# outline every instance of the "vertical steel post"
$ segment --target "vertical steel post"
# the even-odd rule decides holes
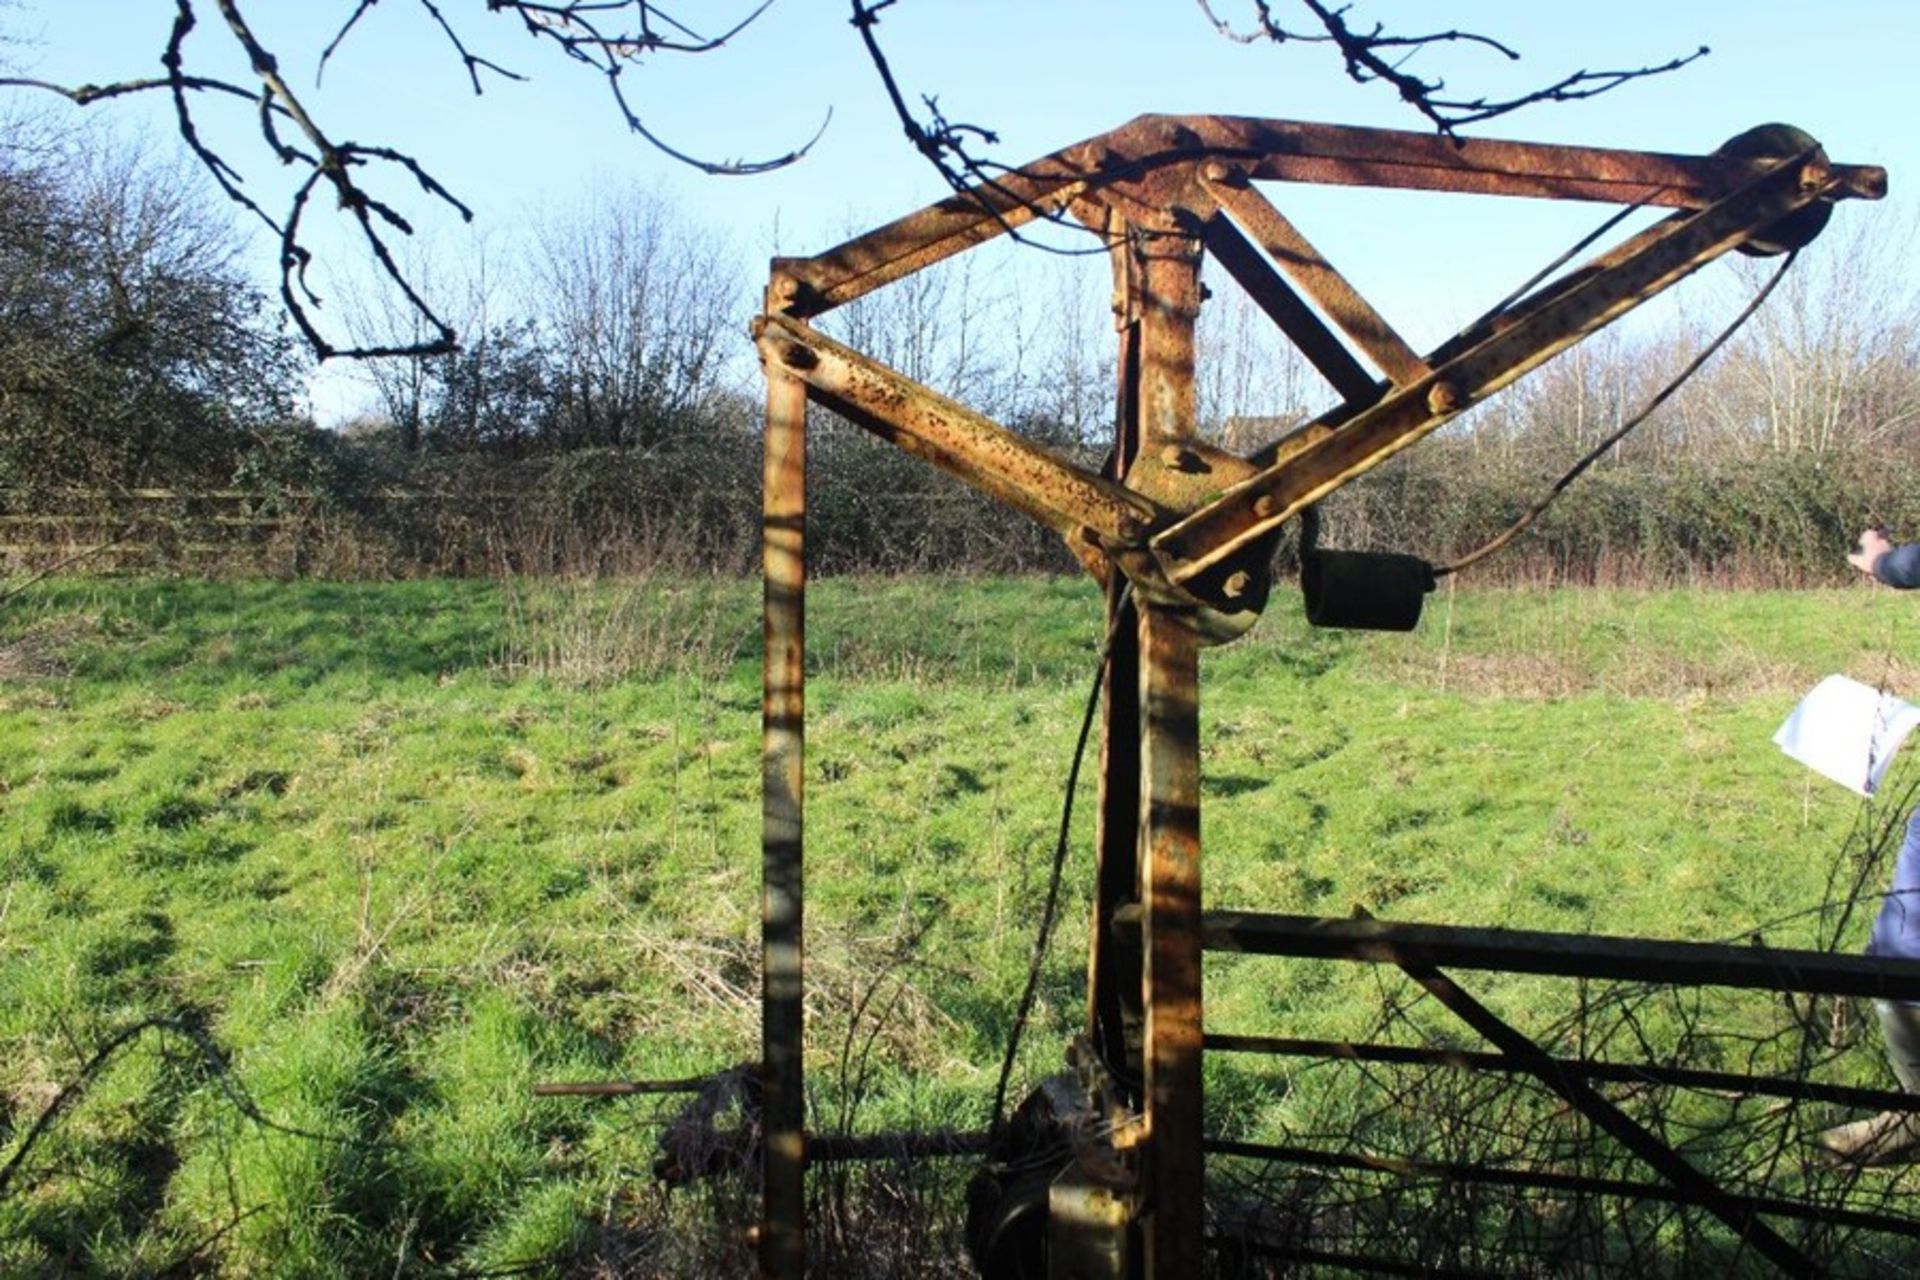
[[[762,1273],[774,1280],[800,1280],[805,1268],[804,1183],[806,1162],[803,1063],[803,807],[804,803],[805,387],[802,381],[769,361],[763,485],[764,650],[763,683],[763,1204],[760,1245]]]
[[[1204,1263],[1203,1224],[1204,1158],[1202,1148],[1202,988],[1198,678],[1199,639],[1191,611],[1148,606],[1140,614],[1140,699],[1144,714],[1142,741],[1142,887],[1145,957],[1145,1105],[1147,1148],[1147,1211],[1143,1222],[1147,1280],[1181,1280],[1201,1274]]]
[[[1202,989],[1198,679],[1199,638],[1192,610],[1145,604],[1139,615],[1141,739],[1141,898],[1143,903],[1145,1128],[1147,1145],[1146,1211],[1142,1221],[1146,1280],[1190,1280],[1204,1269],[1202,1109]],[[1200,298],[1200,246],[1190,238],[1161,230],[1138,240],[1142,281],[1139,392],[1143,450],[1152,451],[1183,446],[1195,436],[1194,329]]]

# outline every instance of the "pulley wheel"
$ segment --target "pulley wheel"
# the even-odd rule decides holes
[[[1759,257],[1774,256],[1803,247],[1814,239],[1825,228],[1832,211],[1832,202],[1822,199],[1807,205],[1755,232],[1736,249],[1745,255]],[[1753,128],[1730,139],[1719,148],[1717,154],[1746,158],[1786,160],[1818,146],[1818,141],[1801,129],[1784,123],[1772,123]]]
[[[983,1280],[1047,1280],[1050,1270],[1047,1257],[1049,1186],[1071,1157],[1068,1120],[1086,1107],[1075,1082],[1067,1075],[1049,1077],[1016,1109],[968,1187],[966,1228],[970,1254]]]

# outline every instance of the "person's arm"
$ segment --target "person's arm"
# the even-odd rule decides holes
[[[1861,535],[1857,551],[1848,556],[1850,564],[1886,585],[1904,589],[1920,588],[1920,544],[1893,545],[1881,530],[1869,529]]]
[[[1880,581],[1898,588],[1920,588],[1920,544],[1908,544],[1890,549],[1877,560],[1874,567],[1874,574]]]

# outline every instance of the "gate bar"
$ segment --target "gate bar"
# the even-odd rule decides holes
[[[1557,1069],[1583,1078],[1623,1084],[1656,1085],[1837,1104],[1864,1109],[1920,1112],[1920,1094],[1795,1080],[1778,1077],[1756,1077],[1736,1073],[1623,1062],[1557,1058]],[[1208,1033],[1203,1046],[1209,1051],[1306,1057],[1337,1060],[1517,1073],[1523,1068],[1501,1053],[1307,1039]]]
[[[1788,1276],[1823,1275],[1824,1269],[1758,1217],[1757,1207],[1748,1197],[1725,1190],[1669,1144],[1583,1080],[1558,1070],[1552,1057],[1533,1040],[1500,1018],[1428,960],[1409,956],[1399,959],[1400,968],[1480,1035],[1588,1118],[1592,1123],[1656,1171],[1692,1202],[1704,1208]]]
[[[1208,911],[1201,918],[1202,943],[1206,950],[1399,964],[1411,957],[1454,968],[1645,982],[1675,986],[1715,986],[1920,1002],[1920,961],[1746,945],[1648,940],[1628,937],[1393,922],[1385,920],[1239,912]],[[1115,915],[1115,926],[1137,926],[1138,912],[1123,910]]]
[[[1268,1144],[1211,1138],[1204,1143],[1209,1154],[1321,1168],[1332,1168],[1394,1175],[1404,1178],[1427,1178],[1464,1183],[1602,1195],[1675,1204],[1695,1203],[1682,1191],[1667,1184],[1562,1173],[1532,1168],[1499,1168],[1464,1162],[1443,1162],[1410,1157],[1327,1151],[1305,1146]],[[1920,1238],[1920,1219],[1779,1198],[1738,1196],[1754,1212],[1799,1220],[1824,1222]]]

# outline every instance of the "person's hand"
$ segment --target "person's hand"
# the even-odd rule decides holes
[[[1875,527],[1864,531],[1860,536],[1857,550],[1847,556],[1849,563],[1870,577],[1874,576],[1874,568],[1879,558],[1892,549],[1892,545],[1883,532]]]

